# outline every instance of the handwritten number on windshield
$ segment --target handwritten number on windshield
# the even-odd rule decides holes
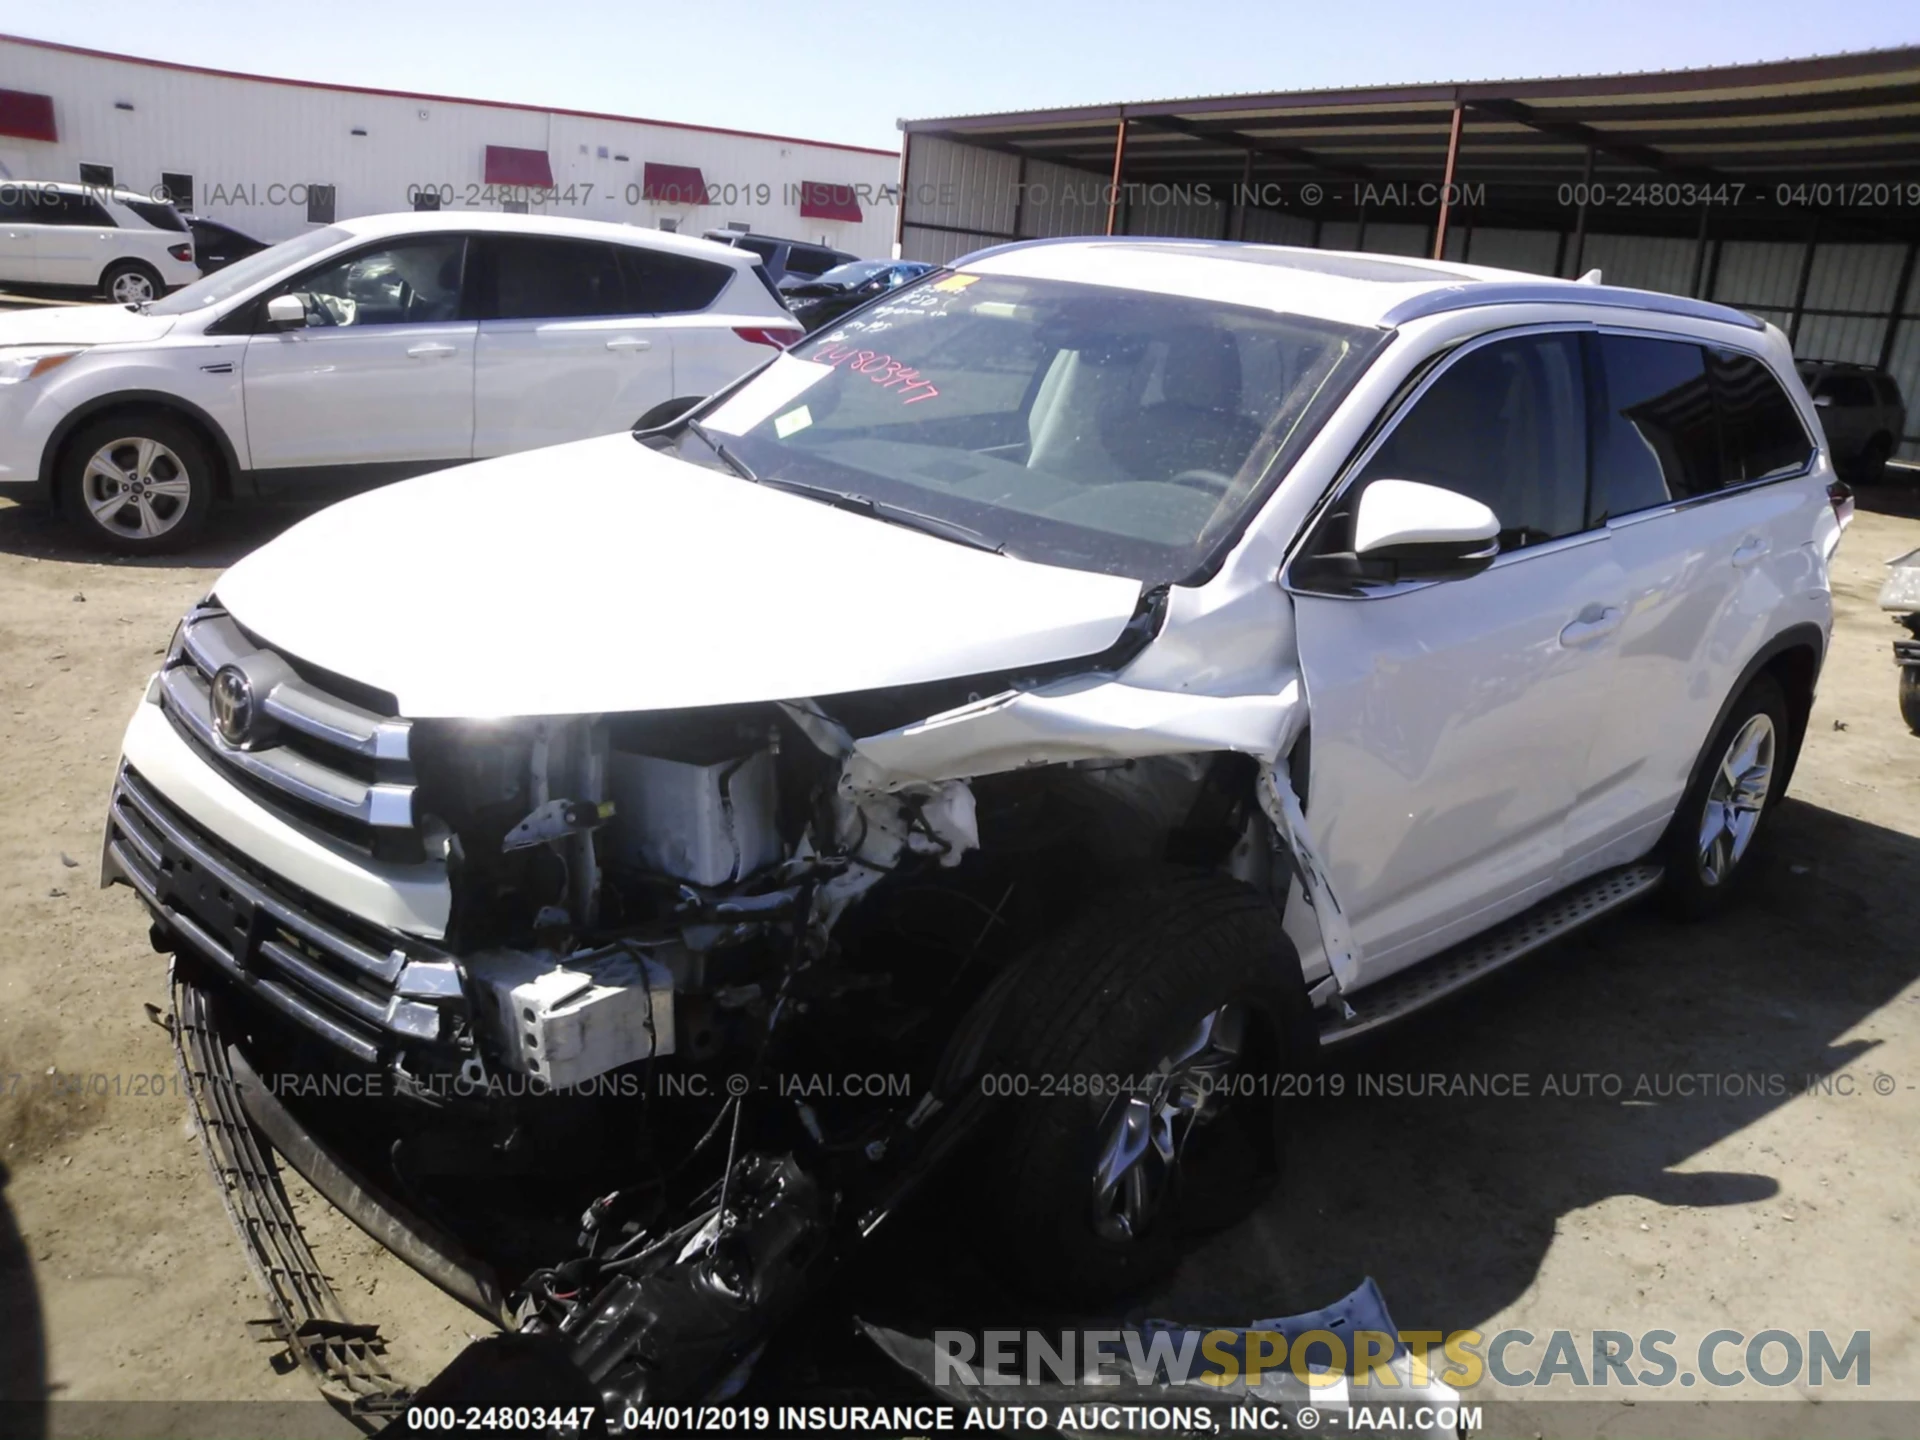
[[[916,369],[904,366],[889,355],[832,342],[821,345],[809,359],[862,374],[875,383],[898,394],[906,406],[937,397],[941,391],[929,381],[923,380]]]

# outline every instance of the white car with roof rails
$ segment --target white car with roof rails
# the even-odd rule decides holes
[[[1272,1087],[1261,1085],[1645,893],[1698,917],[1732,901],[1799,753],[1832,622],[1828,566],[1850,512],[1782,333],[1734,310],[1670,296],[1423,261],[1205,242],[1110,239],[1014,245],[973,255],[858,310],[675,422],[426,476],[324,510],[236,564],[186,618],[126,733],[103,871],[143,899],[194,1024],[252,1066],[382,1076],[384,1107],[242,1101],[295,1164],[343,1153],[360,1179],[329,1194],[456,1295],[577,1341],[576,1360],[605,1395],[663,1401],[706,1393],[841,1255],[944,1164],[998,1260],[1053,1301],[1110,1298],[1164,1273],[1190,1232],[1249,1205],[1280,1163]],[[766,1076],[908,1075],[884,1096],[766,1081]],[[411,1231],[368,1212],[380,1192],[426,1198]]]
[[[172,205],[124,188],[81,183],[0,179],[0,284],[84,291],[123,305],[148,302],[199,278],[190,229]]]
[[[53,504],[90,539],[128,553],[174,550],[193,540],[217,499],[297,497],[375,484],[463,462],[626,429],[688,405],[763,362],[802,333],[748,252],[610,222],[433,212],[358,218],[311,231],[234,263],[161,299],[115,307],[56,307],[0,316],[0,495]]]

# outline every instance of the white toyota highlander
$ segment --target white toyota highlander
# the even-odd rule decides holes
[[[456,1295],[525,1331],[553,1333],[606,1397],[706,1394],[846,1249],[890,1218],[937,1167],[973,1195],[967,1225],[1016,1276],[1056,1300],[1113,1297],[1161,1274],[1192,1229],[1236,1214],[1279,1172],[1275,1079],[1648,891],[1691,918],[1731,900],[1795,765],[1830,630],[1829,561],[1851,510],[1781,332],[1733,310],[1671,296],[1420,261],[1253,246],[1135,239],[1044,242],[984,251],[867,305],[675,422],[416,478],[318,513],[234,566],[184,620],[127,733],[106,839],[105,877],[138,893],[173,964],[180,1035],[219,1144],[239,1111],[357,1220]]]

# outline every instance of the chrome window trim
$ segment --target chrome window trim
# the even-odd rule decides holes
[[[1453,345],[1411,391],[1407,392],[1374,438],[1344,466],[1299,529],[1279,569],[1279,582],[1290,596],[1350,601],[1366,601],[1409,593],[1472,576],[1399,581],[1345,594],[1295,586],[1291,569],[1329,509],[1347,492],[1377,453],[1436,382],[1466,355],[1493,343],[1542,334],[1591,334],[1601,328],[1591,320],[1565,320],[1510,327],[1484,332]],[[1485,568],[1487,572],[1542,555],[1555,554],[1608,537],[1608,528],[1603,524],[1532,546],[1502,553]]]

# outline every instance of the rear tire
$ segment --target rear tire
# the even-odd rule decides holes
[[[1857,458],[1854,466],[1856,483],[1867,485],[1877,485],[1885,479],[1886,466],[1892,454],[1893,444],[1891,438],[1883,434],[1872,437]]]
[[[111,265],[104,271],[100,284],[101,293],[115,304],[138,304],[158,299],[165,293],[164,283],[159,273],[150,266],[138,261],[119,261]]]
[[[1898,688],[1899,705],[1903,719],[1913,733],[1920,736],[1920,666],[1901,666]]]
[[[129,555],[168,553],[190,545],[203,530],[214,500],[215,470],[211,450],[194,428],[164,412],[148,410],[107,415],[85,422],[66,443],[55,475],[62,514],[91,542]]]
[[[1773,675],[1762,673],[1750,682],[1708,744],[1657,853],[1666,870],[1660,893],[1667,910],[1683,919],[1703,919],[1727,909],[1754,868],[1752,857],[1783,791],[1794,739],[1784,691]]]
[[[1253,1207],[1278,1178],[1281,1156],[1275,1077],[1308,1064],[1309,1007],[1296,956],[1272,904],[1244,885],[1210,875],[1159,871],[1129,890],[1110,893],[1033,951],[1003,1013],[1007,1019],[981,1070],[991,1093],[1008,1094],[977,1167],[994,1262],[1008,1265],[1010,1280],[1054,1302],[1097,1304],[1138,1289],[1170,1271],[1193,1233],[1233,1222]]]

